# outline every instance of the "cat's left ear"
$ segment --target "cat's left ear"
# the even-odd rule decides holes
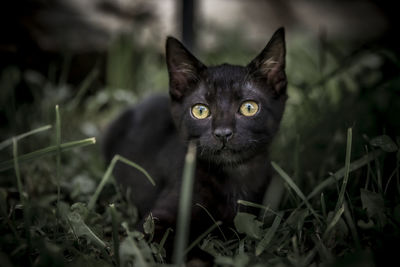
[[[285,35],[284,28],[279,28],[273,35],[267,45],[257,57],[249,63],[247,67],[252,75],[256,78],[258,77],[266,79],[267,82],[274,91],[274,92],[278,94],[285,93],[286,89],[287,82],[285,72],[285,57],[286,53],[285,42]]]
[[[183,46],[183,44],[176,39],[172,37],[168,37],[166,44],[166,57],[169,76],[170,86],[170,94],[172,98],[177,99],[182,98],[191,85],[199,80],[199,76],[201,71],[207,67],[204,65]]]

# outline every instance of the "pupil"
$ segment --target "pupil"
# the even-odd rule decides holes
[[[253,107],[249,104],[248,103],[247,108],[248,112],[250,112],[252,108]]]

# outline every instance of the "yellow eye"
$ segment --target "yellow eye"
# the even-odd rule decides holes
[[[210,112],[207,106],[202,104],[197,104],[193,106],[191,110],[193,116],[198,119],[204,119],[208,117],[210,113]]]
[[[258,104],[256,102],[252,101],[246,101],[244,102],[243,102],[240,108],[240,113],[245,116],[254,116],[257,112],[259,109]]]

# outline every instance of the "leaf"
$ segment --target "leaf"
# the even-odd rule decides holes
[[[394,152],[398,150],[398,146],[396,144],[390,137],[386,135],[382,135],[374,138],[371,140],[370,139],[370,144],[373,146],[381,148],[383,151],[388,152]]]
[[[363,209],[365,209],[366,210],[369,217],[375,219],[380,227],[383,227],[386,223],[386,216],[384,212],[385,211],[384,200],[382,196],[382,195],[363,189],[361,189],[361,198]]]
[[[145,220],[144,225],[143,223],[143,228],[145,233],[151,236],[150,240],[151,240],[154,234],[155,228],[154,218],[153,217],[151,212]]]
[[[261,227],[263,223],[257,220],[256,221],[256,216],[252,214],[242,212],[238,212],[235,217],[234,219],[234,223],[236,228],[239,233],[244,233],[250,237],[257,239],[261,239],[261,235],[262,229]]]

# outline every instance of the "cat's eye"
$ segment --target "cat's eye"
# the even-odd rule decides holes
[[[209,108],[206,105],[202,104],[196,104],[192,107],[191,111],[192,115],[196,118],[199,119],[203,119],[207,118],[210,114]]]
[[[257,103],[253,101],[246,101],[242,103],[239,110],[242,115],[247,116],[254,116],[257,112],[259,109],[259,107]]]

